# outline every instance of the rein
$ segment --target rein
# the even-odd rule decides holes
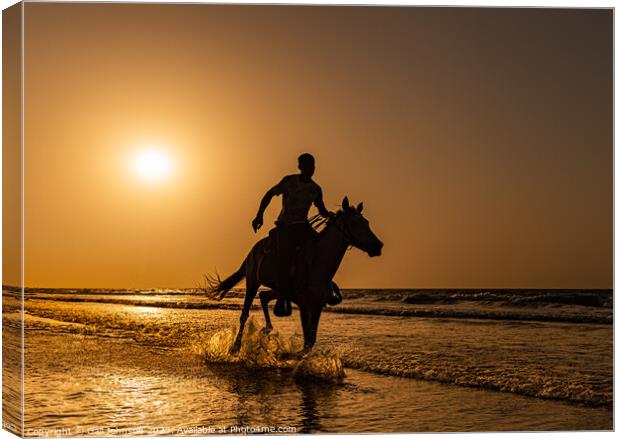
[[[335,218],[331,219],[325,218],[318,214],[317,214],[308,219],[311,225],[315,230],[326,224],[329,225],[333,225],[341,234],[345,240],[349,242],[348,249],[349,251],[353,246],[361,248],[359,243],[354,237],[347,229],[346,227],[341,227],[335,222]]]

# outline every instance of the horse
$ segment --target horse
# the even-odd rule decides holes
[[[363,203],[359,203],[357,207],[351,206],[346,196],[339,210],[332,218],[328,219],[323,230],[300,251],[307,252],[303,256],[312,259],[306,271],[302,289],[293,292],[290,298],[299,308],[304,340],[304,347],[300,355],[310,352],[316,341],[319,321],[322,310],[332,296],[332,280],[338,269],[348,248],[352,246],[364,251],[371,257],[380,256],[383,244],[371,230],[367,219],[362,216]],[[230,350],[231,355],[236,353],[240,350],[244,327],[249,315],[251,305],[261,285],[272,289],[260,292],[261,306],[265,317],[266,325],[263,331],[268,332],[273,329],[267,304],[278,296],[275,290],[275,262],[269,250],[269,236],[256,243],[237,271],[223,280],[206,277],[209,284],[207,291],[209,296],[221,301],[231,289],[245,277],[246,281],[246,290],[239,328],[235,341]]]

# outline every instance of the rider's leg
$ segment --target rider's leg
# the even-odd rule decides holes
[[[277,239],[276,290],[280,298],[276,305],[277,315],[288,315],[290,312],[284,312],[286,307],[284,301],[290,301],[296,288],[298,288],[303,285],[299,281],[299,275],[304,276],[307,272],[306,267],[297,266],[295,270],[295,275],[290,274],[296,262],[299,262],[298,253],[299,249],[303,247],[309,238],[314,232],[309,223],[297,223],[293,224],[279,225]],[[308,264],[304,260],[302,264]],[[290,303],[288,307],[290,310]]]
[[[294,257],[295,247],[294,227],[290,225],[284,225],[279,227],[280,228],[277,240],[277,253],[276,257],[277,261],[276,278],[276,289],[279,296],[287,299],[291,297],[291,275],[292,261]]]
[[[308,222],[291,225],[292,230],[291,234],[291,245],[293,249],[292,257],[291,257],[294,268],[294,273],[290,281],[292,285],[292,289],[299,293],[305,288],[310,269],[311,256],[306,247],[309,240],[313,237],[314,231]]]

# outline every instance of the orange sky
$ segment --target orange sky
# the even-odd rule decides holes
[[[297,154],[308,150],[317,157],[316,181],[322,186],[327,207],[334,210],[344,195],[365,203],[365,214],[385,245],[383,257],[371,259],[357,250],[349,252],[336,279],[343,287],[612,287],[612,11],[468,9],[171,5],[59,4],[25,4],[25,277],[27,286],[66,287],[194,287],[215,266],[223,276],[236,269],[257,237],[249,227],[263,193],[285,174],[295,172]],[[170,177],[154,184],[139,180],[127,157],[144,147],[160,147],[176,163]],[[275,198],[259,236],[266,234],[281,204]]]

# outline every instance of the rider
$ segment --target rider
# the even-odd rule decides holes
[[[320,215],[326,218],[334,216],[325,207],[320,186],[312,180],[315,169],[315,159],[310,153],[304,153],[298,157],[298,167],[301,173],[286,176],[265,194],[261,201],[257,215],[252,222],[252,227],[256,233],[263,224],[263,215],[273,196],[283,195],[282,210],[276,222],[276,256],[277,260],[276,289],[282,299],[290,300],[293,287],[290,273],[297,249],[301,247],[306,240],[313,236],[314,232],[308,220],[308,213],[312,203],[316,206]]]

